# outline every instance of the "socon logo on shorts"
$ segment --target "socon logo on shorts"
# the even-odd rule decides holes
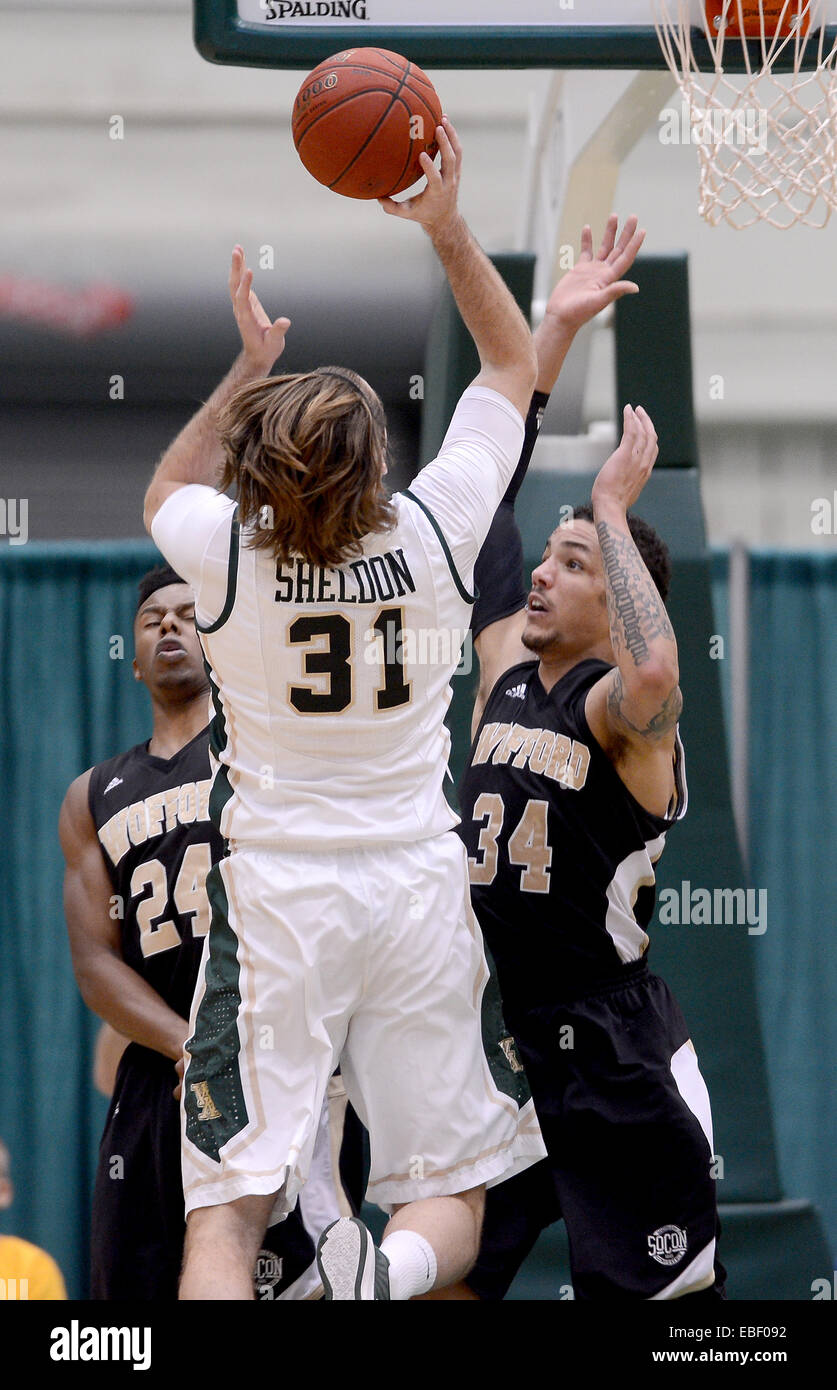
[[[678,1263],[685,1256],[687,1249],[687,1243],[686,1232],[675,1225],[667,1225],[660,1228],[647,1237],[649,1254],[655,1261],[665,1266],[672,1266]]]
[[[283,1261],[275,1252],[262,1248],[257,1258],[254,1271],[254,1282],[258,1298],[265,1300],[273,1299],[275,1289],[282,1279]]]

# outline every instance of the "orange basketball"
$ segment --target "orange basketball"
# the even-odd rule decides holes
[[[777,36],[784,37],[798,32],[802,35],[809,33],[811,22],[809,0],[792,0],[786,5],[784,0],[740,0],[740,13],[738,0],[731,0],[727,10],[725,25],[725,37],[761,38],[762,32],[762,15],[765,40],[770,41]],[[706,0],[706,12],[710,32],[714,35],[720,34],[726,0]]]
[[[304,81],[294,103],[292,125],[294,143],[305,168],[321,183],[344,196],[371,200],[402,192],[423,175],[418,156],[425,150],[432,158],[436,154],[435,129],[441,119],[441,107],[434,86],[421,68],[397,53],[377,48],[355,48],[335,54],[317,66]]]

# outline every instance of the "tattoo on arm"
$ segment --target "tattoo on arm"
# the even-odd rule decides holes
[[[642,728],[626,714],[626,707],[632,708],[629,696],[631,668],[640,668],[663,649],[676,654],[676,639],[662,599],[631,537],[605,522],[598,522],[596,527],[604,565],[609,624],[617,665],[607,697],[607,715],[612,726],[623,729],[626,734],[654,743],[668,735],[675,726],[682,709],[682,694],[675,683],[660,706]]]
[[[607,696],[607,709],[610,720],[616,725],[620,725],[631,733],[652,743],[666,736],[676,725],[682,709],[683,701],[679,686],[674,686],[659,710],[644,727],[637,726],[626,717],[623,706],[625,696],[621,675],[618,668],[613,672],[613,682]]]
[[[656,642],[675,643],[675,637],[661,597],[631,537],[603,522],[598,522],[596,526],[604,565],[607,602],[612,644],[618,663],[626,652],[638,667],[651,658],[651,645]]]

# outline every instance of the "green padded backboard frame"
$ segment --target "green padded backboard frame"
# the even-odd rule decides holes
[[[568,68],[661,69],[666,65],[653,27],[638,25],[483,26],[455,24],[375,27],[373,23],[278,26],[241,21],[236,0],[194,0],[194,36],[197,49],[207,61],[220,64],[309,70],[331,54],[353,47],[384,47],[403,53],[420,65],[433,68]],[[693,49],[702,66],[709,63],[709,50],[702,32],[692,29]],[[723,62],[728,71],[742,70],[730,46]],[[787,70],[792,54],[774,65],[779,72]],[[837,25],[826,30],[829,46],[837,37]],[[754,62],[759,60],[756,44],[751,45]],[[515,13],[515,4],[510,0],[509,13]]]

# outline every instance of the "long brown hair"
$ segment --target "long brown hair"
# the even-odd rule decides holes
[[[279,561],[296,554],[319,566],[337,566],[360,554],[365,535],[390,529],[395,523],[395,509],[381,483],[386,449],[386,422],[381,402],[359,375],[345,368],[328,367],[309,373],[262,378],[238,390],[219,414],[217,428],[226,459],[219,490],[234,489],[238,499],[240,524],[253,529],[248,544],[270,549]]]

